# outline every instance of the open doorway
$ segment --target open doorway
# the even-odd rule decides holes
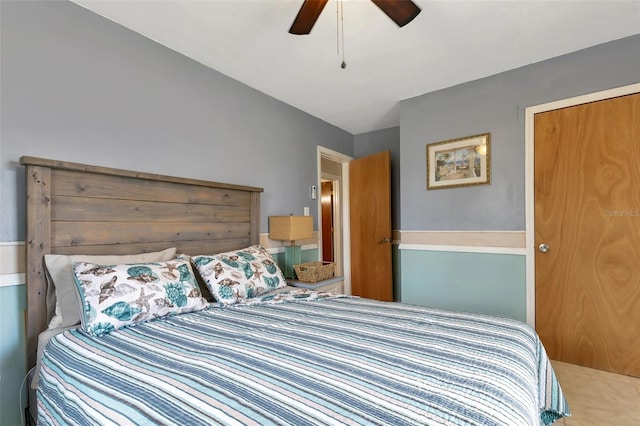
[[[320,189],[320,199],[318,205],[318,240],[319,256],[322,261],[333,261],[336,265],[336,275],[344,277],[343,285],[343,291],[349,295],[351,291],[350,270],[349,209],[348,177],[349,169],[349,163],[353,158],[332,150],[318,146],[318,185]]]

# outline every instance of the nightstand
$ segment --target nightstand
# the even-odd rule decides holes
[[[287,284],[291,286],[296,287],[308,289],[316,291],[320,291],[332,293],[337,294],[343,294],[343,284],[344,276],[337,276],[331,278],[313,283],[299,281],[297,280],[287,280]]]

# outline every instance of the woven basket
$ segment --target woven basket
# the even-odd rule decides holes
[[[333,277],[335,273],[335,263],[328,262],[315,261],[301,264],[294,265],[296,275],[299,281],[313,283]]]

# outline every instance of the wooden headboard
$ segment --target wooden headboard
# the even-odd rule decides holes
[[[193,255],[226,251],[259,243],[260,194],[263,188],[243,186],[130,171],[24,156],[19,162],[26,167],[27,225],[26,249],[27,255],[26,281],[27,285],[27,309],[26,332],[28,368],[35,365],[38,335],[47,328],[46,283],[44,265],[44,254],[129,254],[157,251],[176,246],[177,252]]]

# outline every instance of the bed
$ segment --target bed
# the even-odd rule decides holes
[[[528,425],[549,424],[569,414],[567,403],[537,334],[526,324],[509,319],[288,288],[281,282],[274,291],[249,289],[244,293],[233,292],[225,285],[210,287],[208,275],[222,273],[208,263],[222,252],[249,274],[246,258],[259,244],[260,188],[225,184],[28,157],[21,158],[27,175],[27,356],[30,367],[38,363],[37,396],[30,396],[31,414],[42,424],[154,424],[173,425],[248,424],[335,424]],[[89,314],[89,296],[82,300],[82,290],[91,288],[81,275],[103,274],[104,264],[72,261],[80,301],[86,302],[82,324],[46,332],[54,314],[48,301],[45,256],[116,255],[160,253],[169,246],[190,257],[148,263],[177,270],[188,262],[198,282],[189,296],[199,297],[196,287],[212,301],[188,311],[109,328],[85,326],[97,317]],[[132,275],[130,263],[109,266]],[[39,335],[48,333],[50,338],[38,351]],[[126,320],[142,313],[124,309]],[[258,257],[271,272],[269,259]]]

